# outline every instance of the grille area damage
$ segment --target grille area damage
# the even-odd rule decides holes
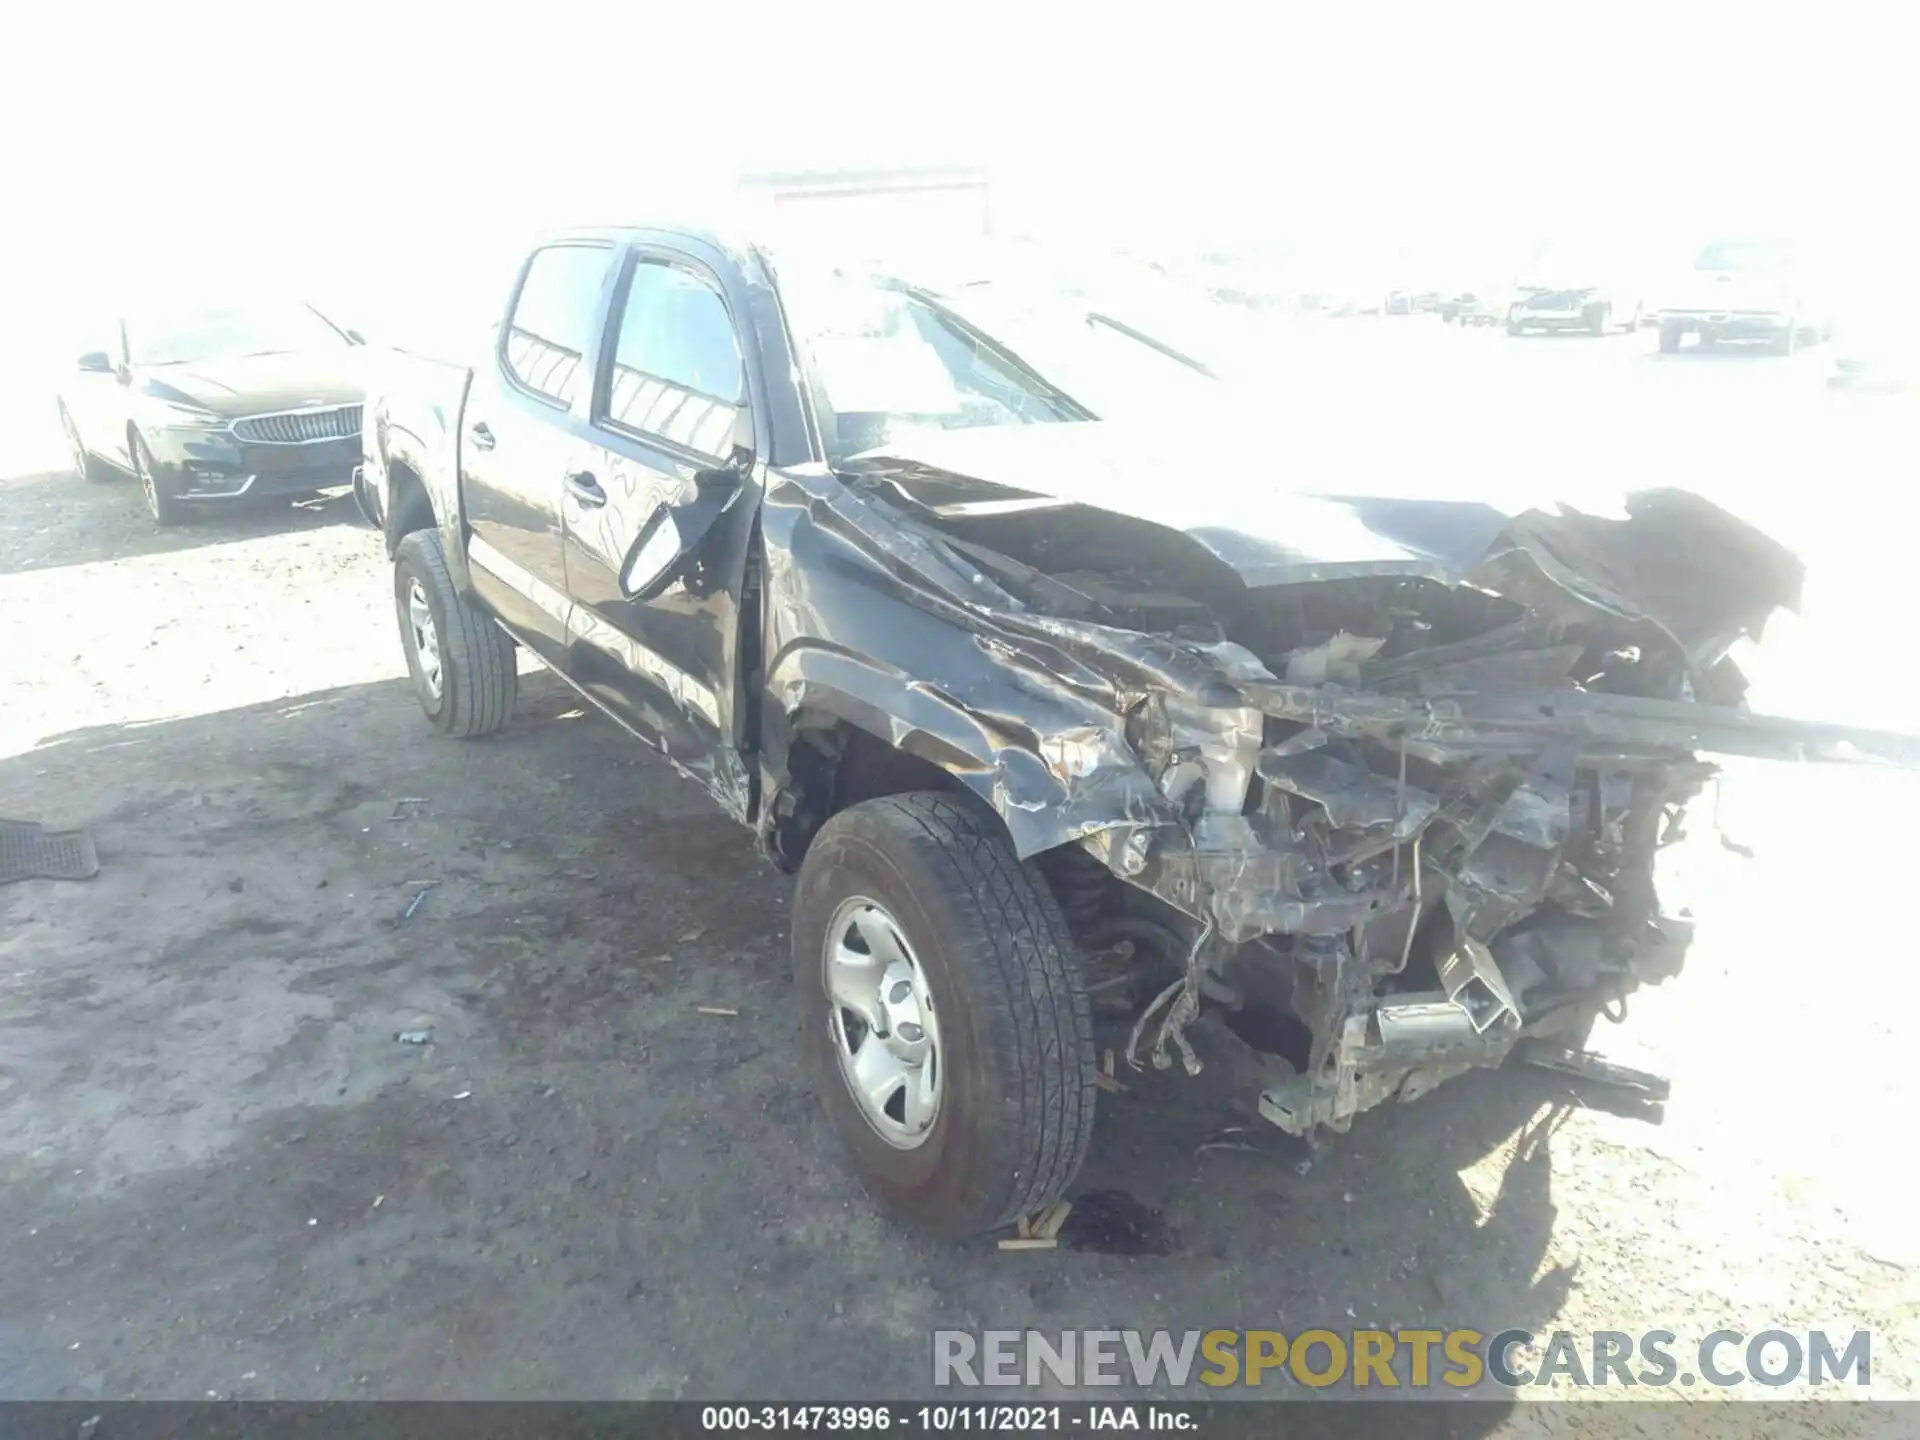
[[[1003,690],[981,684],[947,698],[997,739],[991,766],[960,776],[1005,817],[1019,847],[1045,867],[1087,951],[1097,991],[1132,995],[1134,1063],[1202,1068],[1188,1032],[1207,1010],[1269,1058],[1259,1109],[1290,1134],[1345,1129],[1356,1113],[1505,1059],[1525,1037],[1579,1045],[1594,1016],[1681,969],[1691,926],[1660,909],[1654,863],[1717,768],[1705,755],[1920,766],[1914,737],[1753,716],[1730,651],[1799,599],[1803,571],[1791,553],[1719,508],[1683,490],[1637,493],[1614,518],[1557,508],[1292,496],[1239,504],[1241,518],[1215,524],[1175,488],[1148,492],[1095,462],[1074,464],[1071,494],[1033,481],[1060,456],[1007,467],[953,435],[908,456],[869,456],[846,471],[901,524],[888,554],[948,579]],[[1107,714],[1109,723],[1060,724],[1074,714]]]

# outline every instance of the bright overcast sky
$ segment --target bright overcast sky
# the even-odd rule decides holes
[[[139,5],[99,0],[15,19],[0,67],[9,202],[4,254],[10,309],[31,333],[116,277],[191,261],[225,275],[368,274],[463,230],[477,246],[517,225],[640,218],[663,203],[695,209],[746,169],[959,163],[991,166],[1003,221],[1138,243],[1224,248],[1285,241],[1319,251],[1359,245],[1424,254],[1570,234],[1693,242],[1713,230],[1783,230],[1887,252],[1919,123],[1897,6],[1679,4],[1218,6],[731,4],[709,6],[520,4]]]

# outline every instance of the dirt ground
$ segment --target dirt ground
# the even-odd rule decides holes
[[[796,1061],[783,928],[788,886],[698,791],[535,669],[510,730],[482,744],[436,738],[406,688],[383,556],[344,498],[153,531],[132,487],[51,474],[0,481],[0,815],[93,827],[104,867],[95,881],[0,887],[0,1398],[907,1397],[931,1394],[930,1331],[940,1327],[1446,1327],[1594,1330],[1873,1330],[1873,1393],[1904,1396],[1920,1384],[1920,1242],[1907,1197],[1913,1109],[1909,839],[1920,788],[1909,775],[1736,766],[1719,807],[1733,850],[1701,807],[1668,891],[1700,921],[1689,971],[1602,1036],[1615,1055],[1673,1076],[1674,1099],[1656,1125],[1537,1070],[1474,1074],[1415,1104],[1372,1113],[1302,1176],[1290,1141],[1252,1121],[1238,1150],[1197,1148],[1240,1118],[1215,1079],[1141,1075],[1104,1106],[1081,1190],[1121,1190],[1165,1215],[1171,1253],[1127,1256],[1099,1246],[1034,1255],[924,1242],[884,1224],[845,1175]],[[1646,457],[1775,525],[1814,565],[1808,611],[1755,673],[1757,706],[1915,728],[1907,582],[1913,428],[1890,404],[1824,394],[1818,360],[1655,361],[1649,340],[1514,342],[1413,321],[1419,340],[1366,340],[1415,377],[1577,397]]]

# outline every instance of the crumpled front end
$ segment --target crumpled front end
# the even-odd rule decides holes
[[[793,853],[830,793],[871,793],[885,781],[849,782],[833,727],[847,725],[963,785],[1001,817],[1017,851],[1045,871],[1085,953],[1095,1002],[1130,1018],[1133,1063],[1202,1068],[1201,1015],[1217,1015],[1260,1077],[1265,1116],[1296,1135],[1345,1126],[1358,1111],[1507,1057],[1525,1037],[1556,1035],[1577,1045],[1592,1017],[1679,970],[1689,927],[1661,911],[1654,864],[1724,755],[1920,766],[1920,739],[1751,715],[1730,651],[1799,599],[1802,568],[1780,545],[1688,491],[1628,496],[1623,517],[1437,501],[1342,500],[1287,492],[1189,520],[1209,498],[1081,457],[1071,426],[1034,426],[1009,455],[944,437],[941,463],[878,458],[843,488],[798,476],[769,500],[769,687],[793,731],[764,821],[774,854]],[[1075,498],[1039,490],[1052,474]]]
[[[1205,1010],[1222,1010],[1229,1029],[1271,1057],[1259,1109],[1290,1134],[1345,1128],[1355,1113],[1506,1058],[1523,1038],[1556,1036],[1577,1046],[1594,1017],[1681,969],[1691,925],[1662,911],[1654,883],[1657,853],[1681,836],[1686,808],[1717,772],[1701,754],[1920,764],[1914,739],[1752,716],[1728,650],[1798,598],[1801,569],[1786,551],[1695,496],[1668,491],[1638,498],[1627,520],[1532,512],[1513,520],[1473,572],[1456,580],[1377,574],[1271,587],[1230,620],[1227,638],[1193,644],[1211,664],[1210,688],[1149,690],[1131,704],[1126,737],[1171,811],[1105,827],[1079,842],[1113,874],[1184,919],[1156,932],[1181,938],[1136,1021],[1129,1059],[1197,1072],[1204,1062],[1187,1033]],[[1092,926],[1094,962],[1117,935],[1134,955],[1152,943],[1112,923]]]

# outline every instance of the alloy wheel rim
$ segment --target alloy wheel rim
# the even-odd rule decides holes
[[[61,416],[62,424],[72,452],[75,471],[79,477],[85,478],[87,470],[87,459],[85,450],[70,414],[62,407]]]
[[[824,978],[831,1009],[830,1032],[840,1072],[863,1119],[885,1143],[899,1150],[915,1150],[927,1141],[940,1112],[944,1094],[945,1068],[934,1001],[924,969],[899,924],[885,908],[865,896],[852,896],[838,905],[827,927],[823,958]]]
[[[407,600],[407,619],[421,685],[429,700],[437,703],[441,697],[444,682],[443,665],[435,622],[424,590],[419,580],[413,578],[410,582]]]
[[[157,519],[159,508],[156,483],[152,472],[152,468],[143,445],[136,441],[132,448],[132,452],[136,473],[140,481],[143,493],[150,511]]]

